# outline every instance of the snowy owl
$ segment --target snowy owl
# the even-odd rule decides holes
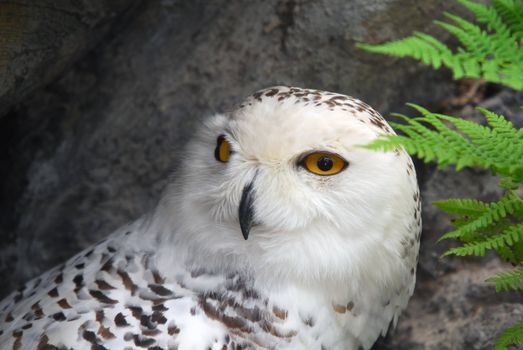
[[[154,211],[73,257],[65,263],[32,280],[0,303],[0,349],[147,349],[151,350],[248,349],[367,349],[394,324],[413,293],[421,227],[419,191],[412,161],[404,151],[376,152],[361,147],[381,134],[394,132],[379,114],[360,100],[336,93],[292,87],[272,87],[255,93],[231,112],[213,116],[193,135],[175,177],[168,186]]]

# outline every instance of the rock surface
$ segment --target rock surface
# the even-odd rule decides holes
[[[402,110],[404,102],[411,101],[430,106],[450,95],[448,73],[434,72],[412,62],[368,54],[354,48],[355,41],[378,42],[407,35],[413,30],[426,30],[427,17],[432,17],[444,10],[456,11],[449,2],[429,0],[420,5],[416,0],[369,0],[269,1],[249,2],[244,0],[188,1],[145,1],[128,20],[56,81],[25,99],[0,120],[0,278],[0,297],[25,280],[66,259],[82,248],[102,238],[127,221],[134,219],[153,207],[169,175],[183,154],[183,146],[197,124],[208,115],[226,109],[243,97],[263,87],[278,84],[287,84],[335,91],[359,97],[384,113]],[[429,205],[430,201],[448,196],[471,196],[493,199],[497,194],[495,181],[485,172],[471,170],[456,174],[449,170],[437,172],[430,166],[419,166],[418,170],[425,203],[423,244],[416,293],[398,326],[376,349],[487,349],[503,326],[521,317],[523,309],[515,295],[496,295],[491,287],[482,282],[487,275],[501,268],[497,260],[438,259],[447,246],[434,242],[448,227],[448,220]],[[499,108],[513,110],[515,118],[523,118],[513,104],[523,104],[514,93],[504,92],[504,100],[497,96]]]
[[[4,114],[9,107],[15,103],[22,100],[27,94],[49,82],[94,46],[106,34],[113,28],[115,20],[133,11],[140,0],[81,0],[77,1],[57,0],[15,0],[0,2],[0,116]]]

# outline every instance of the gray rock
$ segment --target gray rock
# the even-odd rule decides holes
[[[140,0],[81,0],[77,1],[55,0],[17,0],[0,3],[0,118],[10,106],[21,100],[29,93],[35,89],[44,85],[57,77],[60,73],[97,44],[101,38],[112,29],[116,18],[121,20],[122,15],[132,12]]]

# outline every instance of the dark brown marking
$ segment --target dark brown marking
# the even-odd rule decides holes
[[[154,284],[149,284],[148,287],[155,293],[161,296],[168,296],[172,294],[173,292],[170,290],[160,285]]]
[[[134,343],[136,346],[140,347],[147,348],[151,346],[157,342],[152,338],[143,337],[135,334],[133,337]]]
[[[22,332],[20,332],[20,335],[15,336],[15,334],[13,331],[13,335],[16,339],[14,343],[12,349],[15,350],[20,350],[22,345],[22,341],[21,343],[22,337]]]
[[[151,320],[151,316],[147,315],[142,315],[140,318],[140,324],[144,327],[149,328],[147,329],[152,329],[156,328],[156,324]]]
[[[6,315],[5,320],[5,322],[12,322],[14,319],[11,312],[10,312]]]
[[[160,324],[164,324],[168,321],[167,320],[160,311],[154,311],[151,318],[152,321]]]
[[[114,304],[118,303],[118,301],[110,298],[100,291],[96,290],[89,290],[89,294],[95,298],[99,301],[103,303],[110,304]]]
[[[133,293],[133,296],[137,289],[137,287],[132,280],[127,272],[124,271],[119,269],[117,272],[117,273],[120,277],[121,278],[125,288],[131,291],[132,295]]]
[[[103,310],[100,310],[96,311],[96,321],[100,323],[102,323],[104,319],[104,312]]]
[[[144,330],[142,331],[142,335],[152,337],[156,336],[162,333],[161,331],[155,328],[156,329],[150,329]]]
[[[153,270],[152,272],[154,281],[157,284],[163,284],[165,282],[165,278],[162,277],[160,273],[156,270]]]
[[[274,326],[273,325],[273,324],[266,320],[261,321],[261,328],[266,332],[271,334],[276,337],[281,338],[290,338],[294,337],[297,333],[297,332],[293,330],[286,333],[283,333]]]
[[[59,295],[57,287],[56,287],[52,289],[48,292],[48,295],[53,298],[58,297]]]
[[[169,325],[168,328],[168,334],[172,336],[173,335],[178,334],[180,333],[180,329],[175,325]]]
[[[251,96],[255,99],[261,102],[262,100],[261,95],[262,97],[263,91],[260,91],[255,93]]]
[[[102,338],[107,339],[112,339],[116,337],[112,332],[111,332],[109,327],[105,327],[102,325],[100,325],[99,330],[98,328],[97,334],[101,336]]]
[[[116,288],[114,287],[108,283],[104,280],[95,280],[95,283],[100,290],[111,290]]]
[[[154,311],[165,311],[170,310],[163,304],[159,304],[152,307],[153,312]]]
[[[91,331],[84,330],[82,334],[82,337],[88,342],[92,344],[97,344],[97,338],[95,333]]]
[[[201,298],[199,303],[201,308],[208,317],[215,320],[222,322],[227,328],[232,329],[240,329],[242,332],[249,333],[253,331],[249,328],[244,320],[238,317],[234,317],[230,316],[220,313],[218,309],[206,302],[204,298]]]
[[[31,311],[32,310],[35,316],[35,318],[39,319],[43,317],[44,315],[44,313],[42,309],[39,304],[39,302],[35,302],[31,307]]]
[[[110,273],[112,273],[111,272],[113,268],[113,258],[110,258],[103,264],[100,270],[103,271]],[[106,257],[103,256],[106,254],[102,254],[102,256],[101,260],[103,261]]]
[[[49,338],[45,335],[42,335],[38,344],[36,350],[58,350],[58,347],[55,346],[48,343],[49,342]]]
[[[346,310],[349,312],[351,312],[354,306],[354,304],[351,300],[346,306]]]
[[[63,281],[63,273],[61,272],[55,277],[54,282],[54,283],[59,284],[61,284]]]
[[[83,285],[83,281],[84,279],[82,274],[78,274],[73,278],[73,282],[74,282],[76,287],[78,288],[82,286]]]
[[[287,319],[288,315],[288,311],[281,309],[276,306],[274,306],[272,311],[275,316],[283,320]]]
[[[127,322],[124,315],[121,312],[117,314],[114,319],[115,325],[118,327],[126,327],[131,325],[128,323]]]
[[[133,317],[139,320],[143,313],[143,309],[141,307],[135,306],[130,306],[126,307],[131,311]]]
[[[66,320],[66,318],[64,314],[62,313],[64,312],[58,312],[54,314],[53,313],[52,318],[56,321],[62,321]]]
[[[85,263],[78,263],[80,264],[76,264],[75,267],[75,268],[81,270],[79,269],[83,269],[85,267]]]
[[[276,88],[273,88],[271,89],[265,93],[265,96],[271,97],[278,93],[280,91]]]

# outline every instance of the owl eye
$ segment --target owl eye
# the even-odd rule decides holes
[[[216,160],[220,161],[221,162],[228,162],[231,152],[231,146],[229,142],[226,139],[224,135],[220,135],[217,140],[217,145],[214,153]]]
[[[338,174],[346,168],[349,163],[339,156],[331,153],[325,152],[316,152],[306,155],[304,159],[299,164],[310,172],[319,175],[325,176]]]

